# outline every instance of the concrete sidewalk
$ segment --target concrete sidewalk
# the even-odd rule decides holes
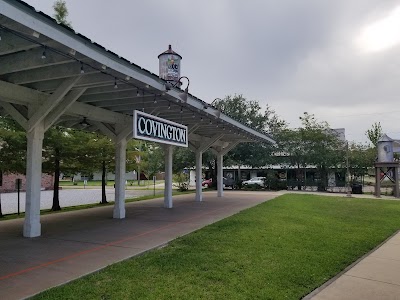
[[[194,201],[194,194],[183,195],[174,197],[174,209],[163,209],[163,199],[156,199],[130,203],[126,204],[126,219],[120,220],[112,219],[112,206],[47,215],[41,217],[42,231],[42,237],[30,239],[22,237],[23,219],[4,221],[0,223],[0,283],[1,299],[18,299],[28,297],[47,289],[67,282],[110,265],[114,263],[161,246],[178,237],[184,235],[243,210],[278,196],[280,193],[268,192],[243,192],[225,191],[225,198],[216,198],[216,192],[207,192],[203,194],[204,201],[200,203]]]
[[[349,269],[304,298],[304,300],[312,299],[313,300],[351,300],[355,299],[372,300],[400,300],[400,232],[397,232],[394,236],[389,239],[379,247],[349,268]]]

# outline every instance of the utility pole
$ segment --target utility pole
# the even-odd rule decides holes
[[[349,161],[349,145],[347,140],[346,143],[346,174],[347,188],[347,192],[346,196],[348,197],[352,197],[351,193],[350,184],[350,178]]]

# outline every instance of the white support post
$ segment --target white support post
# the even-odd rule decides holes
[[[166,146],[165,147],[165,179],[164,200],[164,207],[167,208],[171,208],[173,207],[172,194],[172,176],[173,150],[173,146],[169,145],[168,145]]]
[[[125,218],[125,184],[126,162],[126,152],[127,142],[126,137],[117,142],[116,147],[116,159],[115,182],[115,201],[113,213],[113,218],[117,219],[121,219]]]
[[[219,153],[217,155],[217,196],[219,197],[223,197],[223,155]]]
[[[23,237],[37,237],[41,235],[40,212],[40,202],[42,170],[42,149],[44,134],[44,122],[42,121],[37,123],[35,127],[27,131],[27,151],[26,196],[26,209],[23,230]]]
[[[196,152],[195,150],[196,164],[196,192],[195,201],[197,202],[201,202],[202,200],[202,151],[197,150]]]

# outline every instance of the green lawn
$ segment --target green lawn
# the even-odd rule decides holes
[[[400,228],[400,202],[387,200],[373,200],[323,196],[287,194],[204,228],[184,237],[177,239],[166,247],[111,266],[101,271],[40,294],[34,299],[299,299],[319,286],[376,246]]]

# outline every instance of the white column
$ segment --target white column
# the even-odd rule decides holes
[[[115,178],[115,201],[113,213],[113,218],[117,219],[121,219],[125,218],[125,184],[126,162],[126,152],[127,142],[126,138],[116,143],[116,156],[115,161],[116,159]]]
[[[42,170],[42,149],[44,133],[44,124],[42,120],[31,131],[27,130],[27,151],[26,184],[26,208],[23,232],[23,237],[37,237],[41,235],[40,212],[40,201]]]
[[[217,155],[217,196],[219,197],[223,197],[223,155],[219,153]]]
[[[172,173],[173,153],[173,146],[169,145],[168,145],[166,146],[165,147],[165,179],[164,200],[164,207],[167,208],[171,208],[173,207],[172,196],[172,178],[173,174]]]
[[[202,151],[197,150],[195,153],[196,163],[196,192],[195,201],[197,202],[201,202],[202,200]]]

